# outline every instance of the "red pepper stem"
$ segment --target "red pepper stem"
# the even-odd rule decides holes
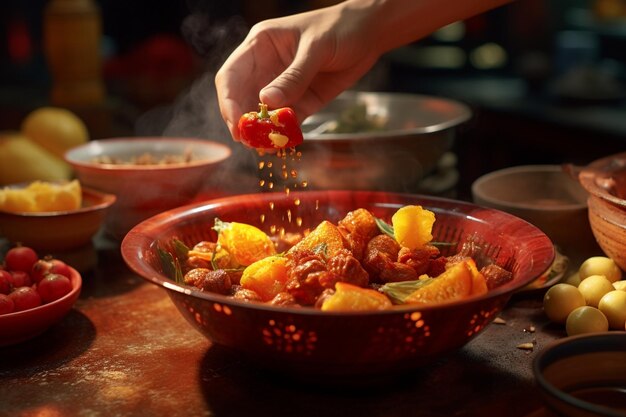
[[[259,114],[258,112],[259,118],[269,118],[268,105],[263,103],[259,103]]]

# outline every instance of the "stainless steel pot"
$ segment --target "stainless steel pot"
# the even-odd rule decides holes
[[[452,100],[422,95],[349,91],[342,94],[322,110],[306,119],[302,125],[305,141],[299,148],[302,152],[299,168],[299,178],[308,178],[310,189],[349,189],[401,191],[414,191],[420,179],[432,172],[440,159],[453,145],[456,127],[471,118],[471,111],[466,105]],[[361,118],[365,117],[365,122],[374,125],[370,129],[362,130],[362,123],[358,123],[353,132],[341,133],[332,130],[339,120],[354,109],[363,110]]]

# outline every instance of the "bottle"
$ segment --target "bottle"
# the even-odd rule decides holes
[[[100,53],[100,46],[102,35],[102,28],[100,11],[94,0],[50,0],[44,11],[44,26],[43,30],[45,54],[52,78],[51,101],[54,105],[65,107],[75,107],[99,105],[104,101],[105,93],[104,84],[102,78],[102,61]]]

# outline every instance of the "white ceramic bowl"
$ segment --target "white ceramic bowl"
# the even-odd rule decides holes
[[[187,138],[141,137],[96,140],[72,149],[65,154],[66,161],[71,164],[79,180],[86,186],[117,195],[117,201],[108,211],[104,226],[107,233],[117,239],[123,238],[127,231],[141,221],[163,211],[191,202],[200,190],[211,183],[211,178],[218,168],[231,154],[230,148],[223,144],[208,140]],[[169,156],[180,156],[187,153],[193,156],[189,162],[161,164],[135,164],[103,163],[97,160],[103,157],[115,158],[125,162],[131,162],[135,158],[148,154],[156,160]]]

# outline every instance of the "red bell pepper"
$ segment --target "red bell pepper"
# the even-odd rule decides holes
[[[268,111],[268,105],[261,103],[259,112],[249,112],[242,115],[239,121],[238,126],[241,142],[252,148],[263,149],[280,149],[288,147],[295,147],[303,142],[303,135],[295,114],[291,108],[286,107]]]

